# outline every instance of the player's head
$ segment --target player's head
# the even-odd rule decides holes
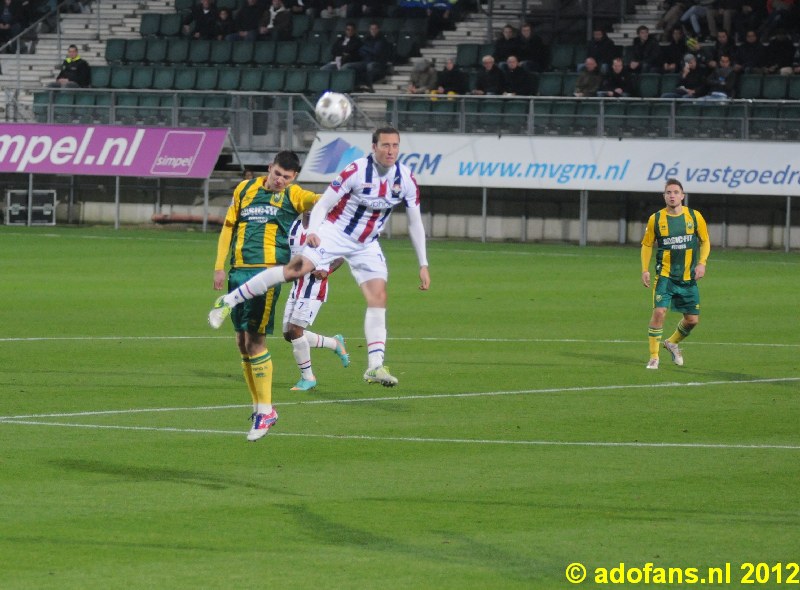
[[[281,191],[294,181],[301,168],[299,158],[293,151],[285,150],[277,153],[270,167],[266,182],[267,189],[275,191]]]
[[[399,155],[400,134],[398,130],[391,126],[387,126],[376,129],[372,137],[372,142],[373,156],[376,162],[385,167],[394,165]]]
[[[666,204],[672,207],[680,206],[685,196],[681,182],[674,178],[668,178],[665,184],[664,197]]]

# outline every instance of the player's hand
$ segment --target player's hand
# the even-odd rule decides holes
[[[650,286],[650,279],[651,279],[649,271],[644,271],[642,274],[642,283],[644,287],[649,288]]]
[[[324,270],[317,270],[313,272],[312,273],[312,274],[315,278],[319,280],[323,280],[328,277],[328,271]]]
[[[430,276],[429,271],[427,266],[421,266],[419,272],[420,284],[419,289],[424,291],[429,289],[430,283]]]
[[[706,269],[706,265],[702,264],[698,264],[695,269],[694,274],[694,278],[697,279],[701,279],[705,274]]]
[[[307,236],[306,240],[306,244],[314,248],[318,247],[320,244],[320,239],[318,235],[314,233],[309,233]]]
[[[226,275],[225,270],[218,270],[214,272],[214,280],[213,284],[214,286],[214,290],[222,290],[225,283]]]

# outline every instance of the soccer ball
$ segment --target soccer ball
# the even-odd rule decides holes
[[[331,129],[341,126],[352,116],[353,106],[348,97],[341,93],[329,92],[325,92],[317,102],[315,108],[315,114],[318,121],[323,127]]]

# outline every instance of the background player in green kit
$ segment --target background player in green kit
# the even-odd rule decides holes
[[[676,330],[662,345],[671,353],[674,364],[683,366],[683,357],[678,345],[694,328],[699,322],[700,300],[697,281],[705,275],[707,259],[711,248],[706,223],[700,212],[683,206],[685,196],[681,183],[675,179],[667,179],[664,192],[665,208],[651,215],[648,220],[641,248],[642,284],[649,289],[651,282],[649,266],[655,244],[657,250],[653,294],[654,309],[650,321],[648,334],[650,357],[646,369],[659,369],[659,346],[663,333],[663,325],[666,313],[671,308],[684,314]]]
[[[310,210],[319,199],[319,195],[293,184],[300,169],[299,158],[293,151],[281,151],[275,157],[267,176],[242,181],[236,188],[219,237],[214,272],[214,290],[221,290],[225,285],[225,265],[228,258],[230,269],[227,287],[228,292],[238,288],[266,268],[287,263],[291,257],[287,233],[298,215]],[[236,333],[236,342],[242,358],[242,368],[253,402],[253,425],[247,437],[251,442],[262,438],[277,420],[278,416],[271,403],[272,391],[272,365],[271,356],[265,345],[265,335],[273,332],[274,313],[280,292],[280,285],[248,301],[246,305],[238,306],[231,315]]]

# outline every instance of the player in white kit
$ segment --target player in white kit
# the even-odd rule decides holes
[[[328,276],[345,261],[339,257],[328,268],[319,268],[295,280],[285,306],[283,321],[283,334],[285,339],[292,344],[293,354],[301,374],[301,378],[291,390],[296,391],[304,391],[312,389],[318,384],[312,368],[311,355],[311,348],[327,348],[335,352],[340,359],[344,367],[348,367],[350,363],[343,336],[339,334],[332,337],[325,336],[312,332],[307,328],[313,323],[328,295]],[[289,246],[292,256],[298,255],[304,247],[307,237],[307,229],[310,213],[306,212],[292,223],[288,235]]]
[[[267,291],[271,286],[296,279],[341,257],[346,260],[366,300],[365,331],[368,353],[368,366],[363,378],[370,383],[379,383],[390,388],[399,382],[384,365],[386,339],[387,267],[378,239],[394,206],[403,203],[407,210],[409,234],[419,262],[420,290],[428,290],[430,285],[425,234],[421,216],[419,188],[411,171],[398,161],[400,140],[399,132],[390,126],[375,130],[372,139],[372,154],[352,162],[335,178],[311,212],[306,247],[285,266],[275,266],[260,273],[235,290],[217,299],[208,317],[209,324],[217,329],[234,306]]]

